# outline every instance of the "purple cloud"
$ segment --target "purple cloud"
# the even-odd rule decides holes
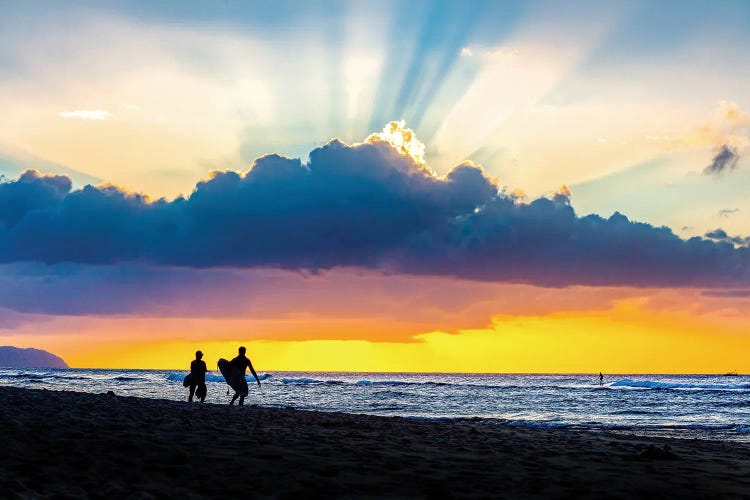
[[[745,290],[739,289],[741,290],[706,290],[700,293],[704,296],[712,297],[717,298],[750,298],[750,290],[745,289]]]

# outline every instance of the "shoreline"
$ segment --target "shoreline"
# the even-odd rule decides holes
[[[319,496],[348,497],[610,497],[620,496],[735,497],[750,496],[750,445],[732,442],[643,436],[602,431],[510,426],[484,419],[420,419],[247,406],[241,407],[111,395],[0,386],[0,429],[5,429],[5,458],[0,463],[0,490],[16,497],[56,496],[177,497],[199,498],[235,494],[263,497]]]

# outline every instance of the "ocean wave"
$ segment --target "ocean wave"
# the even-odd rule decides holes
[[[83,376],[70,376],[53,373],[43,373],[21,372],[23,373],[2,374],[0,378],[23,379],[36,381],[49,380],[92,380],[92,378]]]
[[[181,383],[188,374],[186,371],[182,373],[170,373],[166,376],[167,380]],[[206,382],[216,382],[225,383],[224,376],[211,373],[207,373],[205,377]],[[258,377],[261,380],[265,380],[270,378],[273,376],[270,374],[259,374]],[[254,377],[246,375],[246,381],[254,381]]]
[[[166,376],[167,380],[168,380],[176,382],[182,382],[187,375],[187,373],[170,373]],[[207,381],[210,375],[206,375],[206,379]]]
[[[280,383],[287,384],[322,384],[326,381],[321,380],[304,377],[299,378],[282,378]]]
[[[109,377],[104,377],[97,375],[86,376],[78,374],[69,374],[62,372],[21,372],[17,373],[5,374],[0,375],[0,379],[5,378],[35,381],[111,381],[120,382],[135,381],[139,380],[146,381],[150,380],[149,378],[136,376],[120,375]]]
[[[363,387],[376,387],[380,386],[403,387],[448,387],[465,388],[470,390],[487,389],[517,390],[521,391],[540,390],[557,390],[566,391],[572,389],[581,389],[590,390],[604,388],[599,386],[598,383],[570,385],[571,384],[557,385],[529,385],[507,384],[489,384],[458,382],[422,381],[388,380],[371,380],[365,379],[354,381],[348,380],[326,379],[317,379],[305,377],[298,378],[284,378],[279,380],[285,384],[328,384],[353,385]]]
[[[380,381],[360,380],[354,383],[358,386],[396,386],[419,385],[437,385],[432,382],[419,382],[393,381]]]
[[[658,415],[662,414],[664,412],[659,412],[643,410],[627,409],[611,411],[611,415],[647,415],[651,416]]]
[[[730,390],[735,391],[750,390],[750,383],[740,384],[720,384],[700,383],[696,384],[672,382],[664,382],[648,380],[640,380],[622,379],[611,384],[607,387],[614,388],[651,389],[674,390]]]
[[[747,400],[743,397],[744,398],[733,399],[735,400],[718,401],[714,403],[716,407],[721,408],[747,408],[748,404]]]
[[[450,385],[461,386],[466,386],[463,384],[452,384],[440,382],[414,382],[391,380],[382,380],[378,381],[364,380],[360,380],[355,382],[335,379],[317,379],[306,377],[301,377],[297,378],[283,378],[279,381],[284,384],[298,384],[321,385],[351,385],[363,387],[394,386],[446,386]]]
[[[105,380],[117,381],[119,382],[140,381],[146,381],[151,379],[145,377],[127,376],[116,376]]]
[[[16,373],[5,375],[2,377],[11,378],[15,378],[30,379],[32,380],[49,378],[53,376],[52,374],[47,374],[31,373],[25,372],[23,373]]]
[[[559,428],[588,429],[593,430],[610,431],[614,430],[638,432],[639,431],[682,431],[686,430],[701,431],[735,431],[739,433],[750,433],[750,426],[741,426],[733,424],[639,424],[595,422],[565,422],[545,420],[514,420],[506,420],[504,424],[509,426],[524,427]]]
[[[445,387],[457,388],[469,390],[481,390],[486,389],[490,390],[519,391],[549,390],[566,391],[573,389],[580,389],[589,390],[602,388],[597,384],[580,384],[572,385],[567,383],[559,385],[552,384],[548,385],[540,384],[501,384],[471,383],[464,380],[458,381],[420,380],[372,380],[368,379],[352,380],[305,377],[286,377],[275,379],[279,383],[286,385],[334,385],[368,387],[411,387],[415,388],[428,387],[440,388]],[[175,373],[168,374],[167,378],[172,381],[181,382],[188,372]],[[207,381],[218,382],[225,382],[220,374],[209,374],[205,375]],[[261,380],[270,378],[271,374],[258,375]],[[251,377],[247,376],[248,381],[252,381]]]
[[[340,380],[329,380],[315,379],[307,377],[301,377],[297,378],[284,378],[280,379],[280,383],[287,385],[343,385],[347,383]]]

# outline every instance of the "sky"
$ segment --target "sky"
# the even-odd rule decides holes
[[[516,2],[486,1],[332,2],[28,2],[0,0],[0,344],[48,349],[75,367],[180,368],[201,348],[209,365],[245,344],[258,370],[485,372],[699,373],[750,372],[750,160],[750,55],[750,6],[745,2]]]

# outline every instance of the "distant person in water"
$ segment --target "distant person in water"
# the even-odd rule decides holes
[[[599,384],[600,386],[603,385],[603,380],[604,378],[602,373],[600,371],[599,378]]]
[[[238,356],[232,359],[230,362],[232,377],[236,391],[230,403],[232,406],[239,396],[239,405],[244,405],[244,399],[248,393],[248,386],[245,377],[245,369],[249,368],[256,380],[259,387],[261,385],[259,378],[253,367],[252,363],[245,355],[246,351],[246,347],[239,347],[238,352]]]
[[[207,392],[207,388],[205,382],[205,375],[207,371],[206,363],[202,360],[203,354],[200,350],[195,352],[195,359],[191,363],[191,370],[190,374],[191,380],[189,387],[190,392],[189,397],[189,402],[192,402],[194,395],[200,399],[201,403],[204,402]]]

